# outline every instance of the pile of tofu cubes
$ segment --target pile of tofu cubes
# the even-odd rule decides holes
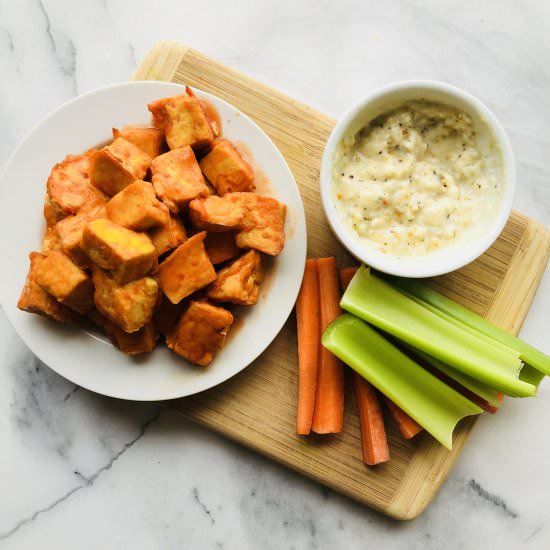
[[[69,156],[54,166],[48,179],[44,210],[46,229],[41,252],[30,253],[30,269],[18,305],[20,309],[63,322],[78,322],[87,317],[104,330],[115,346],[125,353],[133,355],[152,352],[161,334],[170,349],[196,365],[207,366],[223,344],[234,317],[228,307],[232,304],[251,306],[256,304],[263,276],[262,255],[276,256],[283,250],[286,206],[273,198],[254,193],[254,172],[232,143],[221,136],[221,127],[215,111],[187,88],[182,95],[160,99],[148,105],[153,117],[152,127],[132,126],[113,130],[113,140],[109,145],[78,156]]]

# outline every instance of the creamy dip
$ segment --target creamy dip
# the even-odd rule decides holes
[[[505,182],[502,154],[487,128],[476,128],[469,115],[453,107],[440,103],[420,100],[411,101],[372,120],[356,134],[343,140],[335,157],[333,168],[333,190],[337,212],[343,223],[361,240],[367,242],[379,251],[399,256],[423,255],[448,245],[472,229],[490,222],[502,198]]]

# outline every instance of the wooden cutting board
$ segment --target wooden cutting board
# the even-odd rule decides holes
[[[292,314],[285,326],[269,348],[249,367],[226,383],[200,394],[172,402],[169,406],[191,419],[263,454],[329,487],[395,518],[412,519],[425,509],[450,471],[475,423],[475,417],[467,418],[456,428],[453,451],[448,451],[425,433],[410,441],[404,441],[391,422],[387,421],[391,461],[372,469],[362,463],[359,426],[355,401],[348,384],[346,399],[345,431],[339,435],[299,437],[294,434],[297,397],[297,364],[295,319]],[[335,255],[341,268],[353,263],[329,229],[320,203],[319,188],[319,169],[325,143],[334,124],[334,120],[183,45],[166,42],[155,47],[137,70],[134,80],[163,80],[187,84],[212,93],[229,102],[248,115],[263,128],[284,155],[298,183],[306,211],[308,230],[308,255],[312,257]],[[433,280],[433,285],[442,292],[513,333],[518,333],[533,298],[550,255],[550,235],[544,227],[515,211],[498,240],[485,255],[461,270]]]

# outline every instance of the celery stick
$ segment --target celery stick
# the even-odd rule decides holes
[[[519,378],[524,381],[528,383],[532,384],[538,388],[539,384],[545,376],[544,373],[528,364],[524,364],[524,366],[521,371]]]
[[[408,348],[421,359],[425,361],[439,371],[445,374],[489,403],[494,406],[498,407],[502,404],[498,397],[500,392],[492,387],[453,368],[439,360],[417,349],[411,347],[407,345]]]
[[[452,435],[457,422],[464,417],[481,413],[482,409],[448,386],[417,364],[360,319],[345,313],[328,326],[322,337],[322,345],[351,367],[393,401],[423,427],[446,448],[452,449]]]
[[[460,320],[439,309],[406,290],[390,282],[385,278],[386,282],[433,313],[437,314],[441,317],[492,345],[499,348],[513,356],[523,359],[521,352],[517,350],[517,345],[514,350],[501,341],[494,339],[490,336],[464,323]],[[519,379],[534,385],[537,389],[545,375],[544,373],[525,363],[520,372]],[[472,388],[461,382],[451,373],[446,373],[450,376],[482,397],[482,395]],[[479,389],[488,388],[487,386],[469,377],[467,382],[477,382]],[[483,397],[490,403],[500,407],[500,402],[496,404],[486,397]],[[452,369],[455,373],[459,372],[445,364],[446,369]],[[439,361],[429,355],[431,361]],[[431,364],[436,368],[439,368],[432,362]],[[511,336],[508,332],[504,334]],[[492,392],[498,394],[497,390]],[[516,338],[520,342],[522,341]]]
[[[423,301],[414,295],[398,287],[394,287],[408,297],[421,305],[430,311],[465,331],[493,346],[500,349],[504,352],[517,359],[519,359],[521,354],[517,349],[513,349],[506,345],[480,332],[458,320],[428,303]]]
[[[460,322],[497,341],[519,351],[522,360],[546,375],[550,375],[550,357],[517,337],[500,328],[466,308],[435,291],[417,280],[394,277],[388,277],[393,284],[443,312],[455,318]]]
[[[405,342],[417,348],[462,372],[510,395],[522,397],[535,395],[536,387],[517,378],[523,363],[504,351],[465,331],[423,307],[380,279],[371,275],[369,270],[362,265],[352,280],[341,300],[341,307]]]

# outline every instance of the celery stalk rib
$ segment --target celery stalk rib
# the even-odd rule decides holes
[[[328,326],[323,335],[321,344],[366,379],[401,408],[422,426],[446,448],[451,449],[453,431],[458,421],[466,416],[480,414],[482,409],[432,375],[416,363],[364,322],[350,314],[344,314]]]
[[[486,401],[493,406],[500,407],[501,403],[499,399],[499,391],[483,383],[478,380],[467,375],[453,368],[439,360],[417,349],[407,346],[415,354],[422,360],[468,389]]]
[[[543,372],[537,369],[526,363],[522,369],[520,373],[520,379],[528,383],[533,384],[537,389],[542,379],[546,376]]]
[[[394,287],[409,298],[413,300],[428,310],[465,331],[493,346],[501,350],[516,359],[520,359],[521,353],[516,349],[514,349],[492,338],[481,332],[476,331],[475,329],[463,323],[455,318],[431,305],[405,290],[401,289],[398,287]]]
[[[342,298],[341,307],[384,331],[438,359],[464,373],[510,395],[521,397],[532,396],[536,391],[535,386],[519,379],[522,362],[505,351],[483,340],[438,316],[380,279],[372,275],[368,269],[362,266],[355,275]]]
[[[550,375],[550,356],[543,353],[524,341],[500,328],[466,308],[435,291],[419,281],[392,276],[388,279],[396,286],[402,289],[473,329],[511,348],[518,350],[523,361],[546,375]]]

